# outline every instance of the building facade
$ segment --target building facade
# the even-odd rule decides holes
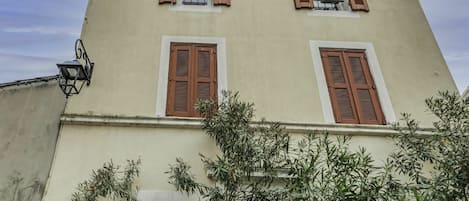
[[[192,165],[196,177],[206,182],[211,182],[201,165],[198,152],[212,157],[217,153],[215,145],[200,129],[201,122],[192,106],[198,98],[220,98],[223,90],[239,91],[242,98],[256,104],[256,118],[282,122],[294,138],[313,130],[326,130],[338,135],[354,135],[353,144],[365,146],[379,162],[393,149],[389,136],[393,134],[390,123],[397,121],[401,112],[409,112],[425,126],[429,127],[434,117],[426,111],[424,100],[440,90],[456,91],[456,87],[421,8],[418,0],[348,0],[342,1],[290,0],[90,0],[83,26],[81,37],[95,66],[91,85],[84,88],[80,94],[70,98],[61,120],[62,125],[44,201],[69,200],[78,183],[89,177],[90,172],[111,159],[116,163],[124,163],[126,159],[142,158],[142,174],[138,182],[142,201],[184,200],[167,181],[168,164],[173,163],[176,157],[182,157]]]

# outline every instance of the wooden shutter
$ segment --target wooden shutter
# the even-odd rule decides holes
[[[365,124],[385,124],[384,116],[380,105],[378,96],[374,82],[371,75],[367,61],[365,52],[343,52],[346,63],[348,74],[350,78],[350,82],[354,96],[354,100],[357,108],[360,121],[360,123]]]
[[[171,116],[188,116],[190,112],[190,81],[191,67],[190,69],[191,61],[191,47],[186,45],[171,45],[169,74],[168,85],[167,110],[167,114]]]
[[[159,0],[159,4],[166,4],[164,3],[176,4],[176,0]]]
[[[195,110],[194,107],[199,99],[211,99],[216,100],[217,91],[216,52],[216,48],[214,45],[192,44],[184,44],[172,43],[171,46],[168,87],[167,108],[166,112],[168,116],[195,117],[200,116]]]
[[[352,93],[346,73],[345,64],[341,52],[330,52],[326,51],[322,53],[322,58],[324,66],[329,92],[331,99],[331,103],[333,107],[334,113],[337,123],[359,123],[357,113],[353,102]]]
[[[195,46],[195,64],[194,89],[194,93],[193,106],[200,100],[216,100],[217,90],[217,83],[216,60],[216,48],[208,46]],[[195,113],[197,112],[194,110],[194,114],[198,116],[200,115]]]
[[[312,9],[313,7],[313,0],[294,0],[295,6],[296,9],[307,8]]]
[[[369,12],[369,7],[367,1],[368,0],[350,0],[351,9],[354,11],[364,11]]]
[[[365,52],[360,50],[323,50],[322,48],[321,52],[328,86],[335,117],[337,123],[349,123],[372,124],[386,124],[381,108],[377,92],[368,65]]]
[[[227,6],[231,6],[231,0],[213,0],[213,4],[216,6],[221,5]]]

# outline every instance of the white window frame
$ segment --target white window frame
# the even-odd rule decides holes
[[[207,1],[207,5],[185,5],[183,4],[183,0],[177,0],[175,5],[171,5],[168,10],[175,11],[195,12],[220,12],[223,10],[218,6],[214,6],[213,4],[213,0],[209,0]]]
[[[311,40],[310,45],[314,69],[319,90],[319,93],[325,122],[331,124],[337,124],[334,115],[333,108],[331,102],[322,60],[320,50],[320,48],[328,48],[351,49],[364,49],[367,57],[367,60],[370,70],[372,76],[377,89],[378,96],[386,121],[389,123],[395,122],[396,118],[392,104],[381,70],[375,51],[373,44],[368,42],[355,42],[333,41],[321,41]]]
[[[183,36],[163,36],[161,43],[160,61],[157,88],[156,113],[156,117],[166,117],[167,93],[169,71],[170,55],[170,46],[172,42],[179,43],[190,43],[211,44],[215,44],[217,47],[217,85],[218,93],[217,91],[219,102],[222,98],[222,91],[226,90],[228,89],[227,74],[227,68],[226,45],[226,39],[219,37],[205,37]]]

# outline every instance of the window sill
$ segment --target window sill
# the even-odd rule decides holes
[[[315,10],[311,10],[313,11],[308,11],[307,14],[309,16],[313,16],[332,17],[337,17],[354,18],[359,18],[360,16],[361,15],[357,12],[347,11],[333,11]]]
[[[169,128],[202,129],[202,118],[167,117],[117,116],[89,115],[73,114],[64,114],[61,118],[61,123],[65,125],[75,125],[98,126],[134,127],[159,128]],[[314,123],[300,123],[280,122],[281,125],[285,127],[287,132],[300,134],[305,133],[309,133],[313,131],[327,131],[331,134],[337,134],[361,136],[391,136],[398,133],[389,125],[370,125],[348,124],[336,124]],[[422,129],[419,133],[426,135],[431,134],[432,129]],[[260,122],[253,122],[252,125],[259,125]]]
[[[191,5],[174,5],[176,6],[172,6],[168,9],[171,11],[190,12],[194,12],[211,13],[219,13],[223,10],[219,7],[209,6]]]

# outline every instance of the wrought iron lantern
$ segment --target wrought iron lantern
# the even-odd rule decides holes
[[[92,72],[93,74],[94,63],[90,59],[88,55],[81,39],[78,39],[75,44],[75,60],[70,61],[66,61],[57,65],[60,72],[59,85],[61,89],[67,98],[72,95],[79,94],[85,83],[89,86],[91,82]]]

